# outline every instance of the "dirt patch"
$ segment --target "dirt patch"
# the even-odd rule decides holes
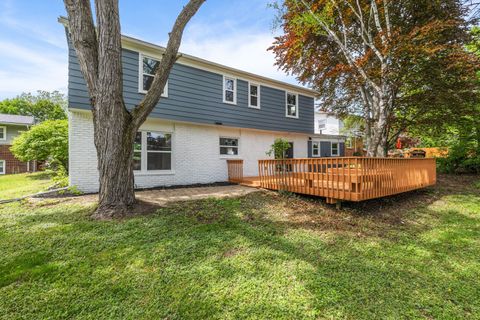
[[[242,203],[243,220],[252,224],[262,223],[262,219],[272,221],[286,230],[292,228],[308,229],[317,232],[326,232],[345,233],[359,237],[373,236],[378,237],[394,237],[392,230],[421,228],[428,227],[418,223],[415,210],[420,210],[439,200],[442,196],[450,194],[475,193],[480,194],[480,190],[474,184],[480,180],[480,176],[461,176],[439,175],[437,185],[433,187],[383,198],[361,202],[346,202],[341,209],[336,209],[334,205],[326,204],[324,198],[287,194],[282,195],[275,192],[265,192],[249,195],[241,199]]]

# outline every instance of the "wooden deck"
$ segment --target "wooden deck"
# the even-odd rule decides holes
[[[339,200],[354,201],[360,201],[387,196],[430,186],[436,184],[436,160],[431,158],[418,159],[374,158],[352,157],[344,157],[340,158],[293,159],[279,160],[259,160],[258,165],[259,177],[243,177],[243,160],[228,160],[229,182],[275,190],[283,190],[303,194],[315,195],[327,198],[327,202],[334,203]]]

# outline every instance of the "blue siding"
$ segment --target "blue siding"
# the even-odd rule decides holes
[[[175,64],[170,74],[168,87],[168,98],[162,98],[150,116],[152,117],[172,120],[210,124],[220,122],[226,126],[305,133],[314,134],[314,98],[299,95],[299,119],[285,118],[285,91],[261,85],[260,92],[261,109],[248,108],[248,86],[246,81],[237,80],[237,105],[226,104],[222,102],[223,76],[219,74],[179,64]],[[140,102],[144,95],[138,92],[139,70],[139,53],[124,49],[122,59],[123,63],[124,95],[125,105],[130,109]],[[81,73],[75,52],[69,42],[69,87],[68,100],[70,108],[91,109],[87,90],[84,79]]]

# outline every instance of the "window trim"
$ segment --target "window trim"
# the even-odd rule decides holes
[[[321,157],[321,141],[312,141],[311,150],[312,157]],[[314,150],[313,146],[315,145],[313,144],[318,144],[318,155],[315,155],[313,150]]]
[[[174,167],[174,136],[173,132],[166,131],[148,130],[138,130],[141,134],[141,170],[133,170],[135,176],[136,175],[143,176],[148,175],[171,174],[175,174]],[[171,134],[171,151],[147,151],[147,132],[157,133],[162,134]],[[148,152],[163,153],[171,153],[171,168],[163,170],[147,170],[148,166]]]
[[[6,141],[7,139],[7,127],[5,126],[0,126],[0,131],[3,131],[3,138],[0,138],[0,141]]]
[[[248,107],[250,108],[257,109],[261,109],[260,98],[261,100],[260,93],[260,83],[250,82],[251,81],[247,82],[248,88]],[[257,106],[252,105],[251,102],[251,86],[256,86],[257,88],[257,96],[256,94],[257,100]]]
[[[2,165],[3,171],[0,171],[0,175],[5,175],[6,173],[6,160],[0,160],[0,163],[3,163],[3,167]]]
[[[338,157],[340,153],[340,143],[338,142],[332,142],[330,143],[331,151],[331,156],[333,157],[335,157],[333,156]],[[337,146],[336,150],[337,150],[336,154],[333,153],[333,144],[336,144]]]
[[[219,144],[218,146],[219,150],[218,148],[220,158],[235,158],[240,156],[240,147],[241,141],[240,137],[232,136],[226,136],[220,135],[218,139]],[[235,155],[221,154],[220,151],[221,147],[230,147],[232,146],[221,145],[219,140],[223,138],[228,139],[234,139],[238,140],[237,145],[238,143],[237,150],[237,154]]]
[[[141,52],[139,52],[139,60],[138,81],[138,92],[142,94],[146,94],[148,91],[143,89],[143,76],[146,75],[152,76],[153,75],[143,73],[143,58],[145,57],[160,62],[160,60],[151,56],[144,54]],[[169,85],[169,81],[167,80],[162,94],[161,97],[168,98]]]
[[[298,94],[290,91],[285,91],[285,114],[287,118],[299,119],[299,105]],[[295,95],[296,97],[296,116],[289,115],[288,112],[288,97],[289,93],[291,95]]]
[[[222,78],[222,97],[223,103],[234,105],[237,105],[237,78],[235,77],[224,74]],[[234,81],[233,96],[233,102],[231,101],[227,101],[225,98],[225,92],[226,90],[225,85],[226,79],[232,80]]]

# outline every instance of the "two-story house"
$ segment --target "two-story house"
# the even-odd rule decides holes
[[[134,163],[136,187],[140,188],[228,181],[226,159],[244,159],[244,176],[258,176],[258,160],[268,158],[266,154],[276,138],[287,138],[293,147],[288,153],[290,157],[301,158],[317,155],[312,139],[314,132],[314,103],[315,91],[236,69],[182,53],[171,71],[163,96],[149,117],[139,130],[135,144]],[[60,22],[66,26],[69,49],[68,103],[69,107],[69,165],[70,185],[76,185],[81,191],[92,192],[98,191],[98,177],[96,153],[93,138],[93,125],[88,92],[75,52],[68,35],[68,20],[60,18]],[[151,85],[155,68],[165,48],[127,36],[122,36],[123,88],[126,107],[130,109],[140,102]]]
[[[28,172],[33,170],[33,163],[25,162],[20,161],[14,157],[10,150],[11,144],[14,138],[24,131],[28,130],[30,126],[34,124],[34,118],[30,116],[25,116],[5,114],[0,114],[0,175],[5,174],[21,173]]]

